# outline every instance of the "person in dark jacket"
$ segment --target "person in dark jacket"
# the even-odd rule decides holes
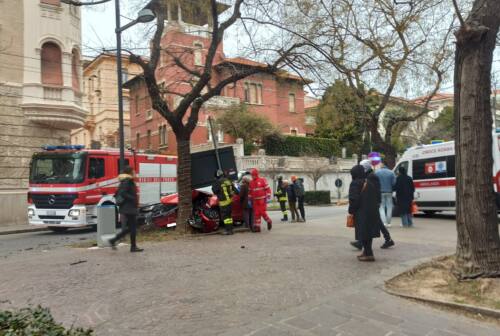
[[[400,212],[403,227],[412,227],[413,223],[411,209],[412,203],[414,199],[414,195],[415,189],[413,181],[411,177],[407,175],[406,169],[401,165],[398,170],[399,174],[396,180],[395,188],[396,194],[396,203]]]
[[[253,223],[253,212],[250,204],[248,195],[249,191],[249,184],[251,180],[251,175],[244,175],[241,181],[239,194],[240,198],[240,202],[243,212],[243,218],[245,223],[250,230],[254,232]]]
[[[349,188],[349,204],[348,213],[354,216],[355,232],[355,237],[357,241],[361,241],[363,248],[363,253],[357,257],[359,261],[375,261],[372,249],[372,244],[373,238],[380,237],[380,228],[382,225],[379,212],[379,208],[381,200],[380,188],[378,182],[374,174],[370,174],[365,179],[365,169],[360,165],[356,165],[351,169],[352,181]]]
[[[232,198],[236,191],[234,186],[231,181],[227,178],[222,170],[216,170],[216,181],[212,185],[212,189],[213,193],[217,196],[219,203],[219,207],[221,218],[224,224],[224,235],[233,235],[232,203]]]
[[[305,216],[304,199],[305,191],[303,182],[304,182],[303,178],[297,178],[292,182],[294,183],[298,204],[298,209],[302,218],[297,221],[300,221],[305,222]]]
[[[288,187],[284,184],[282,176],[281,178],[281,175],[278,179],[278,183],[276,191],[274,195],[277,199],[279,203],[283,216],[281,220],[282,221],[288,221],[288,212],[286,207],[287,199],[287,193],[286,188]]]
[[[126,166],[118,177],[120,184],[115,195],[116,202],[119,207],[119,213],[121,218],[122,230],[113,238],[108,241],[113,249],[116,249],[116,242],[123,238],[126,234],[130,233],[131,248],[130,252],[141,252],[144,250],[137,247],[136,240],[137,225],[138,205],[137,187],[134,181],[135,177],[135,174],[133,170],[130,166]]]
[[[372,163],[368,160],[363,160],[359,164],[364,167],[365,172],[365,176],[370,177],[370,178],[376,186],[377,190],[381,190],[380,180],[373,170]],[[386,227],[381,220],[382,226],[379,228],[384,238],[384,243],[379,248],[386,249],[395,245],[395,244],[391,237],[390,233]],[[355,241],[350,243],[352,246],[360,250],[363,248],[362,241]]]
[[[295,222],[300,219],[300,217],[297,208],[297,199],[295,187],[293,183],[288,184],[286,191],[287,191],[288,202],[292,218],[291,222]]]

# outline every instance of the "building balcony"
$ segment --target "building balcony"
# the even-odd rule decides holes
[[[220,96],[214,96],[206,102],[204,103],[204,107],[208,109],[221,109],[228,108],[232,106],[240,104],[240,100],[239,98]]]
[[[21,105],[25,115],[28,119],[36,123],[44,125],[49,127],[68,130],[79,128],[84,126],[87,113],[82,106],[81,94],[73,91],[71,87],[55,86],[51,86],[39,84],[25,84],[23,88],[23,99]]]

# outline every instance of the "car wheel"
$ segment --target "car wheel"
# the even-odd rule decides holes
[[[427,210],[422,212],[424,213],[424,214],[428,216],[432,216],[436,214],[437,212],[438,211]]]

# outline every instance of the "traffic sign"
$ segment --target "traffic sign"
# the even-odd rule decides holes
[[[337,188],[341,188],[343,184],[343,181],[339,178],[338,177],[335,181],[335,185]]]

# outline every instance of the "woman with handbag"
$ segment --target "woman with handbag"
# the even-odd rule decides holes
[[[379,212],[379,208],[381,195],[380,191],[377,187],[378,183],[372,179],[377,177],[372,173],[366,179],[365,169],[360,165],[356,165],[351,170],[352,181],[349,188],[349,206],[348,211],[349,215],[353,217],[355,232],[355,239],[362,242],[363,250],[362,254],[357,257],[359,261],[371,262],[376,260],[373,254],[372,245],[373,238],[380,237],[380,226],[382,225]]]
[[[135,177],[135,173],[130,166],[126,166],[118,177],[120,184],[115,195],[116,204],[119,206],[119,211],[121,218],[122,230],[113,238],[108,241],[113,249],[116,249],[115,245],[117,241],[124,237],[126,234],[130,233],[131,246],[130,251],[133,252],[141,252],[144,250],[137,247],[136,242],[137,221],[138,209],[138,201],[137,188],[134,181]]]
[[[412,211],[412,207],[414,196],[415,189],[413,181],[411,177],[407,175],[406,169],[401,165],[398,170],[399,174],[396,179],[396,183],[394,188],[396,192],[396,203],[398,207],[400,214],[402,222],[401,227],[413,227]]]

